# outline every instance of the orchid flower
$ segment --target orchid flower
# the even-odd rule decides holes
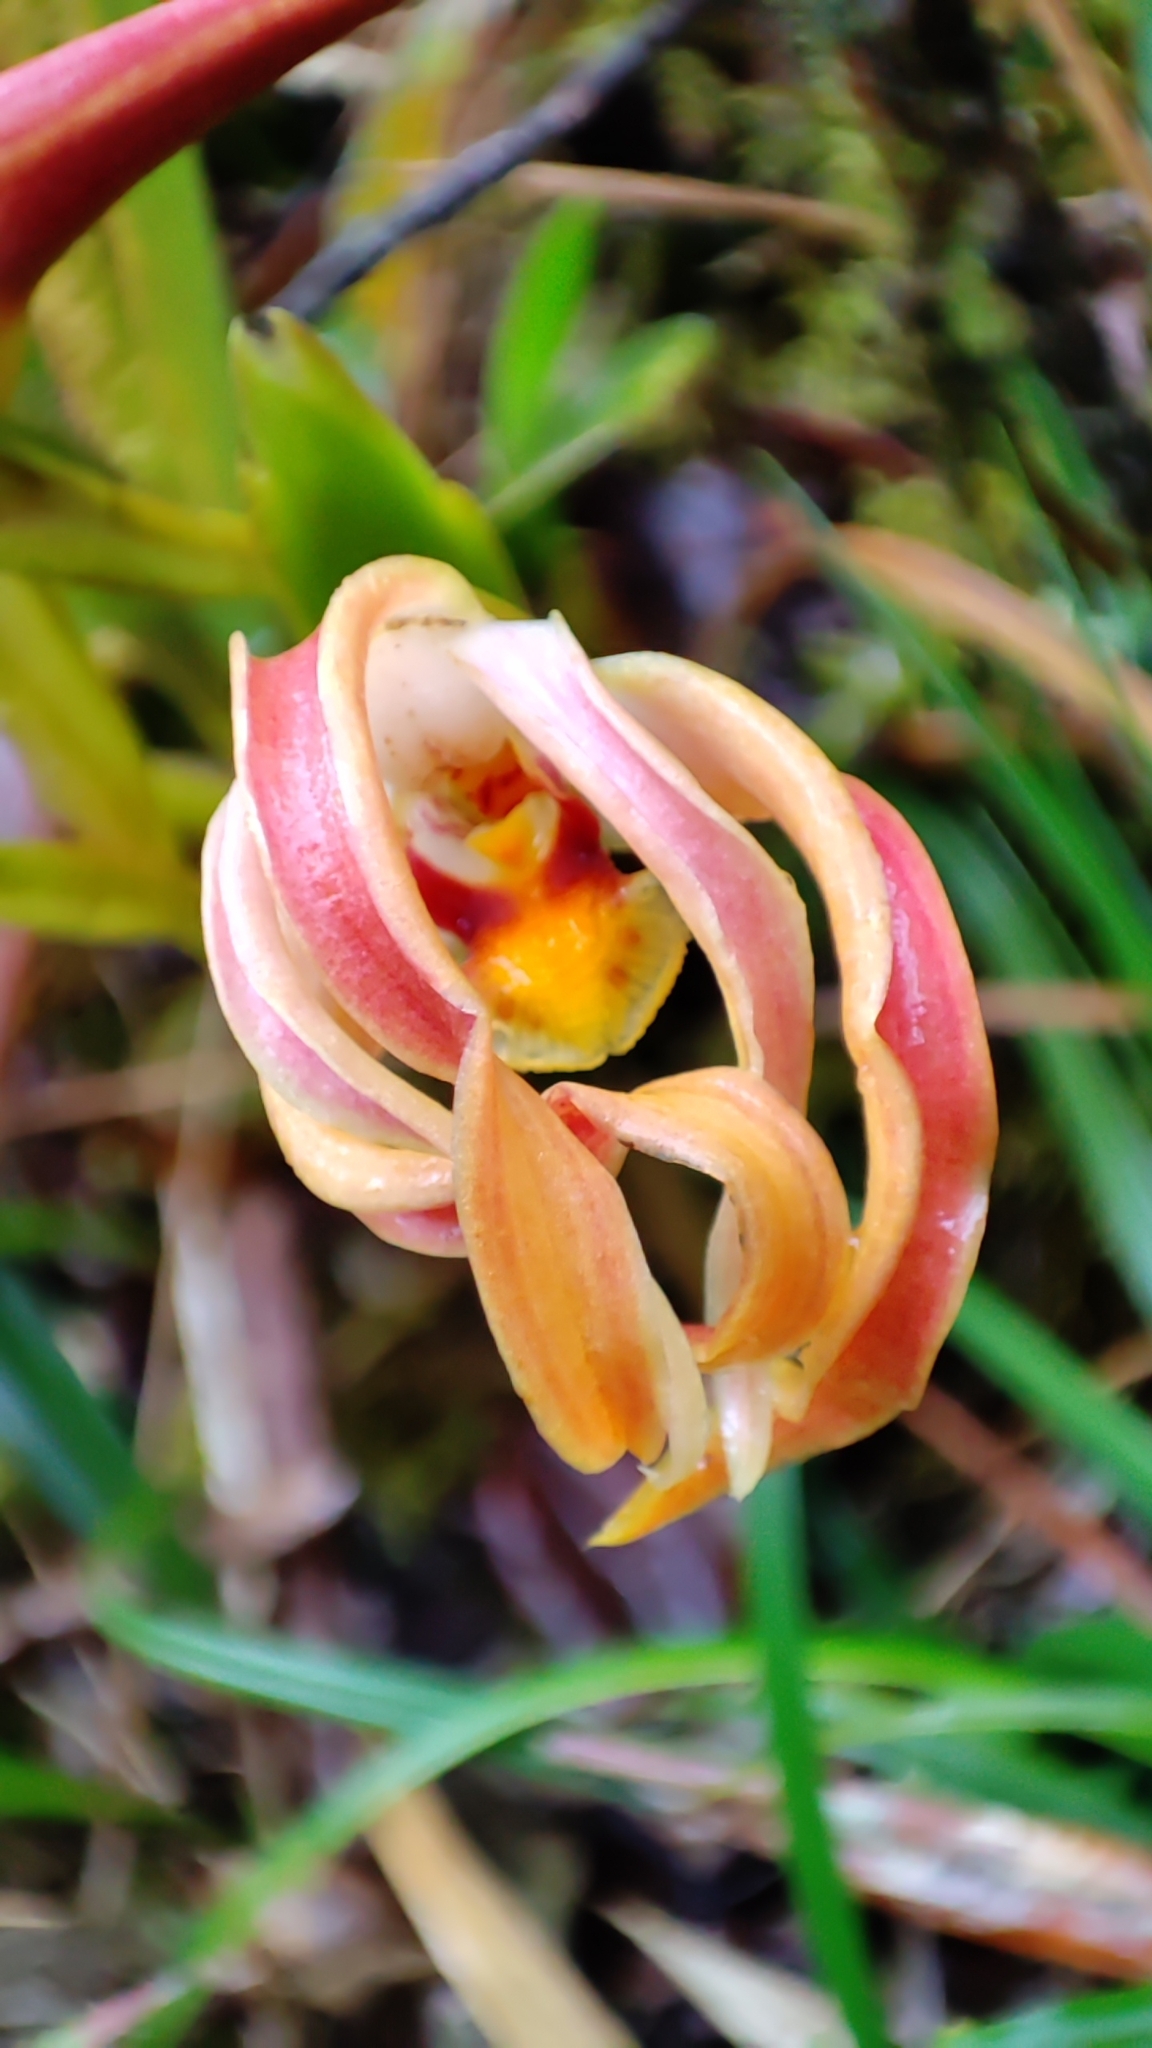
[[[0,323],[17,318],[44,272],[109,206],[147,173],[311,53],[383,10],[379,0],[178,0],[161,2],[0,73]]]
[[[642,1482],[597,1540],[630,1541],[725,1491],[743,1497],[768,1467],[858,1439],[916,1401],[963,1297],[982,1233],[997,1124],[989,1057],[970,969],[938,878],[909,825],[873,790],[839,773],[801,729],[739,685],[682,659],[641,653],[591,664],[563,621],[492,619],[474,589],[441,564],[400,556],[360,569],[336,592],[315,635],[271,660],[234,645],[235,781],[206,845],[204,917],[211,972],[232,1030],[258,1072],[271,1124],[288,1161],[308,1187],[394,1245],[468,1258],[495,1341],[539,1431],[574,1468],[594,1473],[632,1454]],[[868,1151],[867,1188],[856,1225],[829,1152],[804,1115],[813,1049],[814,963],[797,888],[745,826],[768,818],[785,831],[821,885],[839,960],[844,1040],[856,1070]],[[683,1326],[653,1278],[616,1177],[630,1147],[712,1176],[720,1194],[706,1262],[704,1325]],[[727,1010],[737,1061],[614,1093],[579,1077],[640,1038],[675,981],[690,937],[709,959]],[[451,1112],[412,1077],[452,1082]],[[524,1075],[563,1075],[542,1089]]]

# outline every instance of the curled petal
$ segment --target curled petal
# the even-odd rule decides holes
[[[843,778],[811,740],[781,714],[730,681],[687,661],[659,655],[627,655],[602,662],[597,670],[621,705],[691,766],[702,784],[747,817],[770,817],[778,823],[810,865],[824,896],[840,965],[844,1040],[856,1069],[868,1145],[868,1185],[855,1249],[822,1323],[805,1346],[802,1367],[778,1371],[777,1406],[800,1416],[823,1377],[887,1285],[916,1216],[921,1164],[920,1120],[910,1079],[876,1027],[893,966],[892,917],[882,863]]]
[[[318,633],[288,653],[266,660],[251,657],[242,639],[234,641],[233,693],[238,775],[249,796],[278,899],[342,1007],[392,1053],[421,1072],[451,1077],[479,1002],[448,953],[422,903],[390,816],[375,762],[370,770],[375,794],[364,795],[350,816],[336,766],[318,687],[318,665],[345,660],[344,645],[328,646],[334,632],[343,643],[347,609],[339,601],[352,585],[363,585],[372,572],[361,572],[339,593]],[[377,831],[355,832],[375,804]]]
[[[358,1215],[358,1220],[381,1240],[398,1248],[427,1256],[463,1258],[467,1255],[455,1205],[426,1210],[365,1212]]]
[[[239,1044],[260,1073],[296,1108],[350,1135],[449,1154],[451,1147],[451,1118],[449,1112],[388,1069],[345,1030],[309,985],[305,965],[291,957],[246,816],[242,791],[235,785],[212,821],[204,847],[204,927],[211,972],[222,1007]]]
[[[845,1260],[849,1231],[848,1205],[827,1148],[803,1117],[759,1077],[737,1068],[713,1068],[654,1082],[626,1096],[576,1083],[560,1083],[547,1098],[562,1115],[570,1109],[618,1141],[719,1179],[726,1189],[737,1242],[738,1260],[726,1306],[714,1326],[694,1333],[697,1360],[708,1368],[773,1358],[806,1339],[827,1310]]]
[[[384,1146],[340,1131],[299,1110],[262,1077],[261,1090],[270,1124],[284,1154],[301,1181],[320,1199],[333,1207],[359,1214],[442,1209],[452,1198],[452,1161],[434,1153]]]
[[[307,56],[380,11],[379,0],[277,0],[260,7],[247,0],[168,0],[10,69],[0,77],[0,315],[20,308],[46,270],[101,213],[144,175]]]
[[[696,783],[694,739],[671,753],[653,740],[607,691],[562,620],[544,621],[491,624],[468,631],[457,644],[458,657],[474,672],[493,703],[611,824],[663,887],[712,964],[725,1001],[742,1065],[766,1075],[787,1100],[801,1107],[806,1099],[812,1056],[813,969],[805,915],[793,883]]]
[[[881,854],[894,906],[895,954],[891,986],[879,1027],[906,1071],[919,1103],[924,1145],[924,1171],[916,1218],[891,1283],[829,1373],[802,1422],[778,1427],[779,1458],[788,1463],[860,1438],[919,1402],[933,1363],[963,1300],[983,1235],[997,1130],[995,1091],[988,1046],[971,971],[944,889],[919,839],[899,813],[872,789],[850,778],[852,796]]]
[[[489,1027],[478,1023],[461,1065],[456,1092],[456,1189],[461,1224],[485,1313],[512,1379],[540,1431],[567,1463],[584,1472],[604,1470],[629,1450],[651,1465],[665,1446],[671,1420],[688,1409],[681,1382],[698,1377],[688,1344],[670,1311],[665,1318],[623,1197],[613,1178],[530,1087],[495,1056]],[[689,1469],[701,1453],[702,1401],[697,1399],[693,1442],[669,1445],[672,1468]]]
[[[857,1440],[916,1404],[968,1286],[983,1232],[998,1124],[991,1063],[971,971],[944,890],[912,828],[876,792],[852,780],[849,787],[882,859],[893,908],[895,944],[891,982],[878,1027],[901,1062],[915,1091],[923,1130],[923,1173],[914,1224],[887,1289],[823,1380],[801,1422],[776,1421],[771,1462],[790,1463]],[[643,1484],[599,1533],[601,1544],[633,1541],[722,1493],[729,1480],[719,1431],[700,1465],[678,1488],[662,1490]]]

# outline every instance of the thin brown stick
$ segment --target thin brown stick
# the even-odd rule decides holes
[[[932,1386],[918,1409],[903,1417],[904,1427],[958,1472],[989,1495],[1013,1525],[1027,1525],[1093,1581],[1103,1596],[1127,1612],[1145,1628],[1152,1626],[1152,1569],[1095,1516],[1077,1507],[1047,1475],[945,1392]]]
[[[1093,981],[984,981],[977,987],[986,1029],[994,1036],[1015,1036],[1038,1032],[1067,1032],[1091,1035],[1126,1035],[1147,1028],[1152,1019],[1152,1000],[1146,991]],[[839,995],[836,989],[821,989],[816,998],[816,1029],[821,1036],[835,1036],[839,1031]]]
[[[180,1111],[187,1105],[207,1105],[238,1097],[253,1083],[251,1069],[238,1053],[227,1050],[133,1065],[107,1072],[61,1077],[0,1098],[0,1142],[49,1131],[81,1127],[102,1122]]]
[[[515,167],[503,182],[516,197],[539,201],[578,197],[601,202],[614,212],[787,227],[809,240],[861,248],[868,251],[892,249],[895,235],[888,221],[862,208],[830,204],[800,195],[725,184],[700,178],[640,172],[610,167],[537,160]],[[445,166],[438,160],[422,160],[399,166],[416,184],[440,173]]]

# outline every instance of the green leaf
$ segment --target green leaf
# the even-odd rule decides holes
[[[759,455],[756,467],[803,510],[823,537],[822,559],[828,576],[860,606],[877,630],[886,634],[912,674],[923,677],[933,700],[962,712],[976,730],[981,744],[969,771],[1017,837],[1046,870],[1065,899],[1077,909],[1108,972],[1136,984],[1152,985],[1152,895],[1069,748],[1055,777],[1001,730],[945,643],[858,571],[814,502],[773,459]],[[1029,682],[1037,718],[1048,716]]]
[[[166,860],[152,866],[146,857],[90,840],[0,842],[0,922],[20,926],[41,936],[82,943],[111,944],[163,939],[179,945],[195,957],[202,951],[198,879],[193,870]]]
[[[190,508],[119,481],[51,439],[9,420],[0,419],[0,569],[96,585],[194,598],[241,595],[269,591],[272,581],[251,521],[236,511]]]
[[[1081,1190],[1084,1209],[1141,1313],[1152,1318],[1152,1131],[1107,1045],[1071,1034],[1033,1032],[1021,1041],[1022,1052],[1033,1072]],[[1083,966],[1046,900],[1006,844],[985,819],[970,825],[901,790],[895,796],[931,852],[974,952],[994,974],[1040,980],[1076,974]]]
[[[90,1823],[94,1821],[130,1822],[139,1825],[151,1820],[169,1820],[173,1817],[147,1801],[116,1786],[88,1778],[73,1778],[62,1770],[0,1750],[0,1816],[10,1820],[15,1818]]]
[[[563,201],[549,212],[530,237],[507,288],[489,342],[485,368],[483,426],[486,470],[493,488],[526,466],[538,442],[540,419],[550,397],[559,359],[586,301],[595,270],[602,206],[588,201]]]
[[[98,1208],[74,1201],[13,1200],[0,1200],[0,1259],[36,1259],[76,1254],[128,1268],[148,1270],[154,1266],[156,1253],[154,1235],[122,1208],[103,1202]]]
[[[99,1625],[112,1641],[147,1664],[187,1681],[287,1711],[320,1716],[364,1729],[401,1734],[412,1733],[436,1717],[454,1711],[473,1689],[463,1682],[395,1659],[378,1660],[295,1642],[289,1637],[235,1630],[208,1618],[149,1613],[121,1602],[108,1602],[98,1610]]]
[[[11,1275],[0,1270],[0,1442],[15,1458],[43,1498],[76,1534],[90,1535],[135,1492],[139,1483],[127,1445],[56,1347],[29,1295]]]
[[[979,1275],[973,1280],[951,1338],[958,1348],[1060,1440],[1106,1475],[1122,1499],[1152,1523],[1152,1421],[1096,1377],[1061,1340]]]
[[[688,313],[647,326],[617,345],[584,388],[557,397],[542,413],[537,424],[533,457],[526,468],[495,492],[488,505],[492,516],[503,529],[517,524],[622,445],[641,438],[663,422],[715,352],[718,337],[711,320]]]
[[[749,1591],[764,1656],[766,1698],[771,1710],[771,1748],[783,1775],[790,1840],[789,1860],[807,1936],[860,2047],[883,2048],[886,2038],[859,1911],[841,1872],[821,1796],[822,1768],[808,1702],[807,1639],[810,1628],[800,1471],[788,1468],[767,1475],[746,1505]]]
[[[170,849],[171,837],[154,801],[139,740],[127,712],[94,666],[62,606],[26,579],[0,573],[0,719],[20,749],[43,803],[63,822],[112,846],[155,854]]]
[[[203,1567],[183,1550],[168,1530],[168,1507],[135,1469],[129,1447],[101,1404],[92,1397],[58,1349],[29,1292],[9,1273],[0,1268],[0,1443],[38,1495],[78,1537],[98,1542],[105,1555],[145,1562],[160,1593],[189,1603],[210,1598],[213,1581]]]
[[[357,567],[390,554],[412,554],[447,562],[481,590],[516,604],[522,595],[512,564],[484,509],[462,486],[442,479],[398,426],[372,404],[319,335],[277,309],[255,321],[233,323],[231,352],[244,428],[252,456],[247,481],[254,515],[302,625],[308,631],[319,621],[336,586]]]
[[[1038,2009],[992,2025],[948,2031],[937,2037],[936,2048],[1013,2048],[1147,2048],[1152,2039],[1152,1991],[1138,1989],[1104,1993]]]
[[[238,497],[235,411],[226,365],[227,291],[217,232],[198,152],[184,151],[143,180],[55,265],[32,299],[32,323],[61,391],[69,417],[111,465],[135,482],[190,505],[235,506]],[[10,63],[140,10],[139,0],[6,0],[0,14],[0,60]]]

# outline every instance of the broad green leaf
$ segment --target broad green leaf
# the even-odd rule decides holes
[[[153,799],[142,749],[128,714],[95,667],[62,606],[29,580],[0,573],[0,720],[20,748],[42,801],[59,820],[113,848],[134,848],[153,857],[169,848],[172,839]]]
[[[235,419],[226,365],[227,291],[207,190],[196,152],[177,155],[140,183],[56,264],[33,297],[32,324],[60,388],[67,414],[97,450],[128,478],[185,503],[230,506],[237,502]],[[0,10],[0,62],[10,63],[140,10],[140,0],[4,0]]]
[[[958,1348],[1073,1451],[1101,1470],[1131,1507],[1152,1523],[1152,1421],[1095,1376],[1057,1336],[978,1275],[973,1281],[951,1338]]]
[[[594,275],[602,207],[589,201],[564,201],[552,209],[531,235],[509,283],[489,341],[485,368],[483,427],[489,486],[494,489],[526,466],[538,441],[540,418],[550,396],[559,359],[581,313]]]
[[[502,529],[516,525],[619,447],[645,436],[664,421],[714,353],[717,336],[712,323],[700,315],[685,314],[646,326],[617,345],[584,390],[559,396],[538,416],[529,466],[495,492],[488,507]]]
[[[244,429],[252,457],[247,480],[254,514],[302,626],[308,631],[318,622],[336,586],[354,569],[389,554],[413,554],[447,562],[481,590],[516,603],[521,594],[512,564],[484,509],[461,485],[442,480],[400,428],[370,402],[326,344],[316,334],[284,312],[277,310],[255,322],[233,324],[232,357]]]
[[[202,836],[214,812],[227,792],[232,778],[227,771],[202,756],[191,753],[153,751],[147,757],[147,772],[156,803],[181,840],[196,840]]]
[[[41,936],[83,943],[108,944],[166,939],[197,956],[201,950],[198,877],[192,870],[167,860],[156,862],[142,848],[138,853],[83,839],[66,842],[25,841],[0,844],[0,922],[20,926]]]
[[[235,511],[191,508],[116,480],[53,441],[11,421],[0,419],[0,569],[83,583],[198,598],[249,594],[270,589],[270,573],[249,520]]]

